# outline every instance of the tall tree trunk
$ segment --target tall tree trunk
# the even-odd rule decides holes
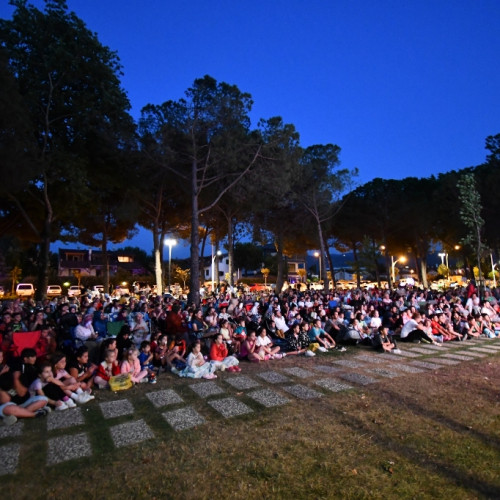
[[[48,274],[50,258],[51,227],[51,214],[47,212],[44,222],[44,228],[41,235],[39,263],[39,270],[37,284],[36,296],[37,300],[41,300],[45,298],[48,285]]]
[[[322,230],[321,223],[317,218],[317,226],[320,245],[320,253],[321,257],[320,262],[320,274],[323,280],[323,291],[328,289],[327,283],[328,285],[328,279],[326,271],[326,247]]]
[[[325,235],[323,233],[323,238],[324,246],[326,250],[326,254],[328,261],[329,267],[331,271],[332,281],[332,289],[336,289],[335,269],[333,264],[333,260],[330,253],[328,243]],[[330,289],[329,285],[328,274],[326,274],[327,282],[327,289]]]
[[[228,263],[229,261],[228,268],[229,277],[228,282],[229,286],[231,290],[234,285],[234,245],[233,230],[234,232],[233,220],[230,215],[228,218]]]
[[[197,187],[197,162],[194,158],[192,162],[191,183],[191,205],[192,209],[191,230],[191,242],[190,251],[191,267],[190,286],[189,301],[199,308],[200,302],[200,296],[199,292],[200,282],[200,277],[199,272],[200,268],[199,255],[199,213]]]
[[[105,293],[110,293],[110,287],[109,264],[109,259],[107,247],[107,232],[105,229],[103,232],[103,236],[101,248],[102,252],[103,275],[104,283],[104,287]]]
[[[283,256],[283,240],[281,232],[276,235],[276,240],[277,260],[278,258],[277,267],[278,271],[277,274],[276,289],[276,293],[280,293],[283,287],[284,281],[284,264],[285,264]]]
[[[160,296],[163,292],[162,262],[161,255],[161,238],[158,220],[156,219],[153,224],[153,230],[152,228],[153,238],[154,267],[155,271],[155,279],[157,290],[157,294]]]
[[[358,256],[357,253],[356,244],[355,241],[352,245],[354,263],[355,265],[357,280],[356,278],[357,284],[357,288],[360,289],[361,287],[361,283],[360,268]]]

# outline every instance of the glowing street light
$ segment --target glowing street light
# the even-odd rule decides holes
[[[222,254],[223,253],[219,250],[218,249],[215,255],[214,252],[214,247],[212,244],[211,248],[212,252],[211,268],[212,288],[212,294],[214,291],[214,283],[215,265],[215,261],[216,257],[220,257]]]
[[[497,263],[494,263],[493,256],[491,252],[490,254],[491,263],[492,269],[492,276],[494,284],[494,288],[496,288],[497,285],[496,280],[495,272],[495,268],[497,265]]]
[[[321,281],[321,253],[317,251],[315,252],[314,253],[314,257],[315,257],[319,259],[318,264],[319,262],[319,274],[318,272],[319,277],[319,281]]]
[[[176,240],[171,238],[168,238],[164,240],[164,244],[169,247],[168,276],[168,290],[170,293],[170,289],[171,281],[170,283],[171,277],[171,259],[172,247],[176,245],[177,241]]]
[[[391,269],[392,281],[394,285],[395,279],[395,265],[400,261],[404,263],[407,259],[403,256],[396,260],[394,260],[394,256],[391,256]]]

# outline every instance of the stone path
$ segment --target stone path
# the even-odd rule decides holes
[[[500,341],[496,339],[480,339],[475,341],[458,342],[440,347],[432,345],[403,345],[401,355],[380,354],[364,350],[346,358],[319,355],[311,360],[310,367],[284,366],[277,363],[270,364],[268,370],[251,375],[235,374],[213,381],[183,379],[196,400],[201,402],[196,409],[182,398],[173,388],[164,388],[148,391],[144,397],[139,396],[131,401],[126,392],[119,393],[115,401],[96,402],[103,419],[109,423],[108,430],[115,447],[120,448],[155,438],[155,434],[148,420],[156,411],[173,431],[180,432],[206,424],[217,415],[225,419],[246,415],[257,419],[259,412],[271,408],[294,404],[312,399],[326,397],[330,394],[376,384],[386,379],[423,373],[428,370],[437,370],[500,353]],[[47,439],[46,466],[53,466],[66,461],[92,456],[91,431],[86,425],[86,406],[49,414],[46,420],[47,431],[41,439]],[[22,437],[32,421],[21,421],[12,426],[0,426],[0,476],[15,473],[23,459]],[[122,417],[134,416],[138,404],[151,404],[146,417],[124,422]]]

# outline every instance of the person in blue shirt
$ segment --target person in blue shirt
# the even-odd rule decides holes
[[[309,331],[309,338],[311,342],[319,343],[320,345],[319,351],[325,352],[326,350],[335,348],[336,345],[333,339],[322,327],[320,317],[319,319],[314,320],[312,328]]]

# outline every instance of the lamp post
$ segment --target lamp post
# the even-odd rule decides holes
[[[168,290],[170,293],[171,277],[171,259],[172,247],[176,245],[177,243],[178,242],[174,239],[170,238],[164,240],[164,244],[169,247],[169,251],[168,272]]]
[[[314,256],[320,260],[318,261],[319,267],[319,274],[318,272],[319,277],[319,281],[321,281],[321,253],[317,251],[315,253],[314,251]]]
[[[211,249],[211,258],[212,256],[211,264],[211,268],[212,288],[212,293],[214,293],[214,283],[215,265],[215,258],[223,254],[222,253],[219,249],[214,255],[214,247],[212,244]]]
[[[406,257],[403,256],[396,260],[394,260],[394,256],[391,256],[391,273],[393,285],[395,282],[395,265],[400,261],[404,263],[406,261]]]

